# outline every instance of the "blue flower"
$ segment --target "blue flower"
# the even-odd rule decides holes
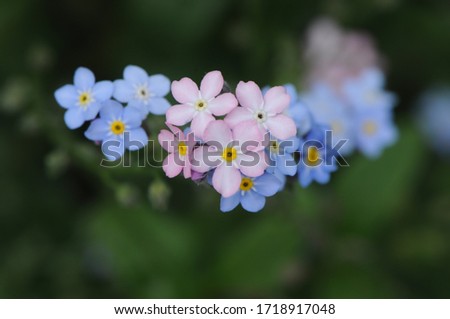
[[[357,146],[362,153],[369,157],[374,158],[379,156],[384,148],[391,145],[396,142],[398,135],[397,130],[392,118],[392,114],[391,110],[381,109],[376,110],[370,109],[369,110],[358,112],[355,117],[355,125]]]
[[[96,83],[94,74],[88,69],[80,66],[76,71],[74,77],[74,85],[65,85],[57,90],[56,90],[54,95],[56,100],[60,106],[66,109],[64,117],[65,122],[68,128],[73,129],[81,127],[85,121],[93,120],[97,115],[101,107],[101,103],[111,98],[113,91],[113,84],[109,81],[101,81]]]
[[[391,93],[384,90],[385,80],[384,75],[381,70],[374,68],[365,69],[358,77],[348,79],[343,86],[343,93],[350,104],[355,110],[376,109],[392,109],[395,105],[397,100],[394,94]]]
[[[261,210],[265,205],[266,197],[272,196],[279,191],[281,182],[274,176],[268,173],[267,173],[255,178],[250,178],[242,175],[240,190],[232,196],[225,198],[221,196],[220,208],[222,212],[228,212],[237,207],[240,203],[245,210],[255,213]]]
[[[287,110],[287,114],[293,119],[296,125],[297,129],[297,133],[299,136],[303,136],[308,133],[312,129],[313,121],[311,113],[304,102],[299,97],[296,90],[295,86],[291,84],[284,85],[287,92],[291,99],[289,107]]]
[[[342,155],[347,155],[352,153],[355,147],[354,124],[351,115],[352,114],[351,110],[337,95],[329,86],[323,83],[315,83],[307,92],[303,93],[302,98],[312,115],[315,123],[321,125],[330,127],[333,133],[333,139],[332,144],[334,145],[342,140],[346,141],[340,151]]]
[[[93,141],[102,141],[102,150],[105,156],[111,160],[117,160],[124,154],[124,150],[128,149],[132,151],[138,150],[148,144],[148,136],[141,126],[142,120],[140,112],[136,108],[128,107],[124,107],[119,103],[112,100],[105,101],[100,111],[100,117],[92,122],[85,134],[87,138]]]
[[[123,75],[124,79],[114,81],[114,98],[119,101],[125,103],[129,103],[129,106],[137,108],[141,113],[142,120],[147,116],[149,112],[158,115],[163,115],[171,105],[164,97],[170,92],[170,80],[165,76],[160,74],[149,76],[145,70],[137,66],[130,65],[125,68]]]
[[[271,137],[267,150],[270,160],[270,165],[267,170],[268,173],[270,173],[280,179],[281,183],[280,187],[283,188],[286,180],[285,176],[294,176],[297,171],[297,165],[294,158],[293,153],[297,151],[299,147],[299,140],[296,136],[282,141],[275,138]]]
[[[298,179],[301,186],[306,187],[310,185],[314,181],[315,181],[321,184],[325,184],[329,182],[331,172],[337,171],[337,167],[335,159],[329,151],[330,147],[325,138],[325,134],[326,128],[322,126],[316,125],[305,138],[300,144],[300,159],[298,165]]]
[[[427,139],[427,141],[434,150],[442,155],[446,156],[450,156],[450,87],[443,86],[445,87],[436,87],[426,91],[420,98],[418,111],[416,115],[417,123]]]

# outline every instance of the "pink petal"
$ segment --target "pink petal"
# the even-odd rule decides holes
[[[199,97],[199,90],[197,84],[189,78],[185,77],[178,81],[173,81],[171,86],[172,94],[176,100],[180,103],[191,103],[196,101]]]
[[[297,131],[294,121],[289,117],[283,114],[280,114],[273,117],[269,117],[266,122],[268,129],[273,136],[281,140],[284,140],[288,138],[292,137],[296,135]]]
[[[281,113],[289,106],[290,102],[290,97],[287,93],[285,88],[281,86],[276,86],[268,90],[264,97],[265,102],[264,107],[265,111],[269,113]]]
[[[227,114],[235,108],[237,107],[238,103],[238,102],[234,95],[230,93],[225,93],[220,95],[208,103],[208,108],[214,115],[218,116],[222,116]]]
[[[239,124],[243,122],[250,121],[256,121],[252,113],[248,108],[242,107],[237,107],[231,111],[225,118],[224,121],[232,128]]]
[[[171,131],[176,137],[179,140],[185,141],[185,136],[182,130],[175,126],[170,124],[170,123],[167,122],[165,123]]]
[[[203,99],[209,100],[219,95],[222,89],[224,84],[224,80],[222,75],[220,71],[214,71],[207,73],[202,80],[200,88],[200,90]]]
[[[209,124],[215,120],[215,119],[210,113],[203,111],[199,111],[194,117],[192,121],[191,126],[192,131],[195,135],[201,139],[205,138],[204,137],[204,132],[206,128]]]
[[[254,81],[244,82],[240,81],[236,89],[236,95],[241,106],[250,108],[250,109],[254,110],[262,108],[264,102],[263,97],[261,91],[259,87]]]
[[[213,145],[213,143],[220,143],[222,152],[232,141],[232,134],[231,130],[227,124],[222,120],[217,120],[209,124],[209,125],[205,131],[204,136],[204,141]]]
[[[184,166],[180,163],[181,159],[179,157],[178,153],[172,153],[168,155],[164,161],[163,165],[163,169],[167,176],[167,177],[172,178],[180,174]]]
[[[217,166],[221,164],[220,156],[214,147],[208,146],[202,146],[197,148],[193,151],[192,158],[190,161],[191,168],[192,170],[200,173],[204,173]]]
[[[228,164],[224,163],[216,168],[212,179],[213,187],[224,197],[229,197],[235,194],[239,189],[241,181],[241,175],[238,169],[231,165],[226,165]]]
[[[188,157],[186,157],[185,160],[185,164],[183,168],[183,174],[185,179],[191,178],[191,165]]]
[[[263,175],[265,171],[269,165],[268,159],[264,151],[258,152],[249,152],[245,154],[240,154],[237,159],[237,162],[239,166],[240,171],[245,175],[252,177],[257,177]]]
[[[184,125],[192,120],[195,112],[195,110],[193,106],[182,104],[184,105],[175,105],[171,107],[167,110],[166,117],[167,122],[174,125]]]
[[[161,130],[158,136],[158,139],[159,143],[163,148],[164,149],[170,153],[172,153],[174,152],[176,143],[174,134],[167,130]]]
[[[244,122],[238,125],[233,128],[233,141],[236,141],[241,148],[246,150],[253,151],[260,150],[264,148],[263,143],[263,135],[257,123],[253,121],[249,122]]]

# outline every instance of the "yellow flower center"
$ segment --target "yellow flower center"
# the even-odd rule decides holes
[[[307,163],[309,166],[313,166],[318,165],[318,163],[320,159],[320,153],[317,147],[313,146],[309,146],[307,152]]]
[[[243,191],[247,191],[251,189],[253,187],[253,183],[252,179],[244,177],[244,178],[241,179],[240,189]]]
[[[279,152],[279,148],[280,146],[278,142],[276,141],[271,141],[270,144],[270,152],[274,153],[278,153]]]
[[[125,129],[125,125],[122,121],[118,120],[115,120],[117,121],[112,122],[110,127],[112,132],[116,135],[122,134],[123,133]]]
[[[237,158],[237,154],[236,149],[232,147],[227,147],[223,152],[222,157],[228,162],[230,162]]]
[[[178,152],[181,156],[185,156],[187,154],[188,148],[186,144],[182,141],[181,140],[178,144]]]
[[[84,92],[79,95],[79,105],[85,107],[90,104],[90,103],[92,100],[92,98],[89,92]]]
[[[373,135],[377,130],[377,126],[375,122],[371,121],[366,121],[368,122],[364,123],[363,128],[364,133],[368,135]]]
[[[202,99],[198,100],[195,104],[195,108],[200,111],[201,111],[205,109],[206,109],[207,105],[208,105],[206,101]]]

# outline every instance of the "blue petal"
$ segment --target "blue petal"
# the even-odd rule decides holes
[[[296,102],[298,98],[297,93],[297,91],[294,85],[292,84],[285,84],[284,86],[286,90],[288,95],[289,95],[291,99],[290,103],[292,104]]]
[[[134,97],[135,91],[132,84],[131,83],[124,80],[116,80],[114,83],[114,88],[113,97],[117,100],[124,103],[131,101]]]
[[[154,97],[150,99],[148,106],[148,111],[156,115],[164,115],[171,105],[165,98],[159,97]]]
[[[299,149],[300,142],[298,138],[294,136],[294,137],[289,138],[280,142],[280,145],[282,149],[285,153],[292,153]]]
[[[103,153],[109,161],[110,160],[117,160],[121,158],[123,156],[124,152],[124,144],[122,139],[115,136],[103,141],[102,146],[101,148]]]
[[[305,167],[304,164],[300,164],[299,166],[298,175],[298,179],[301,186],[305,188],[306,187],[310,185],[312,181],[311,169],[309,167]]]
[[[131,100],[128,105],[128,107],[131,107],[136,109],[140,112],[141,116],[141,119],[144,120],[147,116],[149,112],[148,107],[148,105],[145,105],[142,101],[138,100]]]
[[[56,100],[58,104],[64,108],[70,108],[76,106],[76,104],[78,100],[78,94],[76,89],[75,86],[71,85],[66,85],[62,87],[55,91],[54,95]]]
[[[148,144],[148,137],[146,133],[143,128],[138,128],[126,132],[125,134],[129,133],[128,134],[128,139],[126,136],[125,139],[125,147],[131,151],[135,151],[144,147]]]
[[[148,80],[148,85],[150,89],[150,92],[159,97],[163,97],[169,93],[170,89],[171,82],[170,81],[167,77],[161,74],[157,74],[157,75],[150,76]]]
[[[101,104],[98,102],[91,102],[88,106],[83,112],[83,116],[85,121],[93,120],[98,114],[101,107]]]
[[[123,120],[127,126],[131,129],[132,129],[136,128],[140,126],[142,122],[141,112],[136,108],[134,107],[128,106],[124,108],[123,113]]]
[[[292,155],[287,153],[288,154],[281,154],[277,156],[276,166],[278,170],[280,170],[281,173],[285,175],[293,176],[296,174],[297,170],[297,164],[296,164]]]
[[[113,83],[110,81],[100,81],[95,84],[92,92],[96,101],[101,102],[110,99],[112,96],[113,91],[114,87]]]
[[[124,69],[124,79],[134,84],[142,84],[147,83],[148,79],[148,75],[146,71],[138,66],[130,65]]]
[[[241,199],[241,204],[244,209],[250,212],[257,212],[261,210],[265,205],[265,201],[266,201],[265,197],[259,194],[254,191],[250,190],[250,191],[245,192]]]
[[[262,176],[258,177],[253,180],[254,184],[254,191],[264,196],[272,196],[279,191],[281,186],[282,186],[282,182],[276,177],[273,175],[268,173],[264,173]]]
[[[330,178],[330,173],[326,171],[321,168],[315,168],[313,172],[312,173],[316,181],[321,184],[325,184],[329,182]]]
[[[121,119],[123,110],[123,108],[121,104],[115,101],[111,100],[106,100],[108,101],[103,102],[102,106],[100,110],[100,116],[102,119],[109,120],[114,120]]]
[[[220,204],[220,210],[223,212],[228,212],[236,208],[239,204],[241,200],[241,191],[238,191],[237,193],[229,197],[225,198],[226,197],[221,197]]]
[[[89,89],[93,87],[95,83],[95,77],[92,71],[84,67],[79,67],[75,72],[74,79],[74,83],[76,87],[80,90],[84,91]]]
[[[84,119],[83,111],[81,108],[75,107],[76,108],[71,108],[66,111],[64,117],[65,122],[68,128],[71,129],[75,129],[81,127],[85,120]]]
[[[102,141],[107,138],[110,128],[108,124],[102,119],[97,119],[92,122],[87,130],[84,134],[87,139],[94,141]]]

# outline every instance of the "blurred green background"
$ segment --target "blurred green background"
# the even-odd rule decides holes
[[[379,297],[392,298],[450,298],[450,165],[427,147],[414,124],[412,113],[418,95],[434,83],[450,83],[450,3],[446,1],[367,0],[360,1],[154,0],[103,1],[83,0],[0,0],[0,228],[0,298],[208,298],[232,297],[275,298]],[[308,25],[320,16],[331,16],[346,28],[363,30],[371,34],[388,62],[388,88],[399,95],[396,117],[400,130],[400,140],[377,160],[369,160],[359,155],[349,158],[350,166],[335,173],[330,184],[302,189],[296,184],[269,200],[261,214],[251,214],[239,209],[227,214],[219,212],[219,195],[207,187],[196,185],[181,178],[166,180],[161,170],[149,168],[108,169],[99,167],[100,149],[83,138],[83,130],[70,131],[64,127],[63,111],[53,99],[54,89],[71,82],[74,70],[81,65],[91,68],[99,79],[118,79],[127,64],[140,65],[150,73],[163,73],[173,79],[189,76],[198,82],[207,71],[219,68],[232,86],[240,80],[254,80],[260,84],[298,83],[302,75],[301,41]],[[155,133],[162,120],[153,118],[149,122]]]

